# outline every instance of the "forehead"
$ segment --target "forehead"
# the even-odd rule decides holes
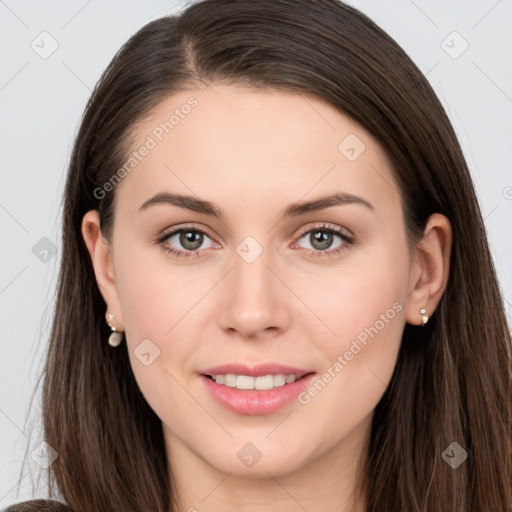
[[[334,190],[372,198],[372,202],[390,206],[400,200],[387,156],[375,139],[363,128],[325,102],[309,95],[285,93],[279,91],[213,84],[203,90],[195,89],[173,93],[154,108],[137,126],[131,152],[137,153],[116,192],[122,196],[119,200],[138,208],[150,195],[166,190],[213,199],[216,203],[225,202],[238,209],[253,207],[255,211],[263,206],[261,200],[293,202]]]

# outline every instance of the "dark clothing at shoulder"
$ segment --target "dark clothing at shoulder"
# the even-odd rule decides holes
[[[0,512],[71,512],[71,509],[64,504],[57,501],[51,500],[43,500],[39,499],[37,500],[32,500],[18,503],[1,510]]]

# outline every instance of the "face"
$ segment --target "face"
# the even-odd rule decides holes
[[[215,84],[205,89],[180,92],[166,99],[137,127],[137,139],[132,148],[139,155],[116,188],[115,220],[110,249],[115,290],[107,299],[125,333],[133,372],[145,398],[162,421],[168,450],[222,471],[239,475],[283,475],[328,456],[355,453],[367,437],[373,411],[383,394],[394,370],[404,325],[414,269],[407,243],[400,198],[386,154],[367,131],[315,97]],[[216,383],[208,375],[231,375]],[[240,389],[236,386],[274,389]]]

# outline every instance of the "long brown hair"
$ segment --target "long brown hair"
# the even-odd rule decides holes
[[[45,439],[59,454],[49,469],[50,483],[74,511],[170,511],[176,495],[166,458],[161,422],[140,393],[129,363],[125,344],[113,351],[106,343],[109,333],[104,317],[106,310],[81,233],[82,218],[88,210],[100,211],[102,233],[108,238],[112,233],[115,192],[94,194],[125,162],[135,124],[163,99],[174,92],[217,81],[315,96],[352,118],[369,131],[387,152],[400,190],[409,243],[418,243],[429,215],[436,212],[446,215],[452,224],[453,242],[448,285],[436,311],[425,328],[405,327],[396,368],[384,396],[376,407],[364,470],[368,512],[396,511],[419,512],[502,512],[512,510],[512,385],[511,340],[483,222],[466,162],[447,114],[424,76],[395,41],[358,10],[335,0],[205,0],[193,3],[176,16],[168,16],[148,23],[121,48],[101,77],[85,109],[69,165],[64,200],[61,267],[55,312],[44,374],[43,417]],[[455,469],[441,457],[455,441],[469,454],[467,460]]]

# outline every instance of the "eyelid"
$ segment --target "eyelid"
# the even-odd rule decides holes
[[[341,236],[342,235],[352,240],[354,237],[350,231],[345,228],[336,225],[332,225],[327,222],[321,222],[320,225],[313,223],[303,229],[297,237],[302,238],[304,235],[316,230],[320,231],[322,230],[331,231]]]
[[[161,234],[157,237],[157,241],[164,241],[171,236],[181,231],[188,229],[192,231],[197,231],[203,233],[207,235],[212,239],[216,238],[212,234],[208,228],[192,223],[186,223],[186,224],[174,226],[161,232]]]

